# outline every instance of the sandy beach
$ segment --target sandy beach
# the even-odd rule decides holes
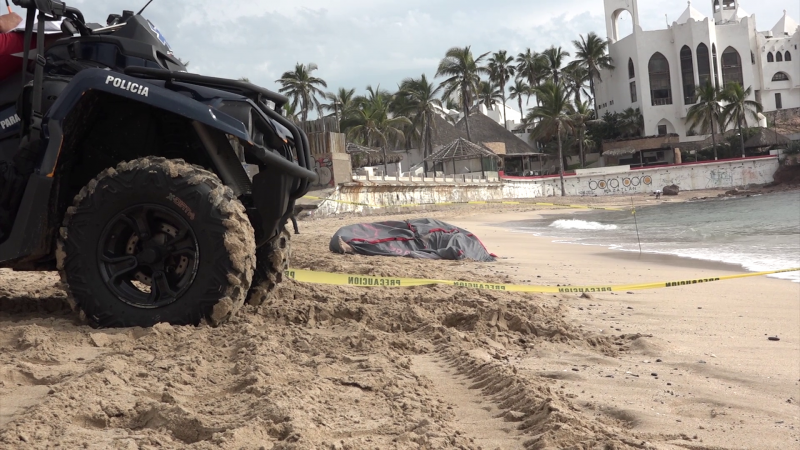
[[[56,274],[0,271],[0,448],[239,449],[480,449],[785,449],[800,446],[800,284],[760,276],[685,287],[601,294],[520,294],[440,286],[405,288],[359,288],[283,282],[275,298],[259,307],[248,306],[221,328],[156,326],[150,329],[93,330],[66,307]],[[346,273],[544,285],[625,284],[717,276],[744,272],[737,266],[671,257],[620,252],[597,247],[554,243],[548,237],[514,233],[498,224],[566,211],[522,205],[494,205],[407,211],[403,214],[302,220],[294,240],[292,268]],[[360,221],[432,216],[472,231],[499,257],[495,263],[420,260],[330,254],[329,237],[341,226]],[[630,197],[567,199],[577,204],[629,205]],[[636,206],[659,203],[650,196],[636,196]],[[684,197],[716,196],[718,192],[691,192]]]

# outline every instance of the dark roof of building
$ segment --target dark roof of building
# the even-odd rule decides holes
[[[505,144],[507,154],[522,153],[531,153],[536,151],[530,145],[510,131],[487,116],[479,112],[473,112],[469,117],[469,124],[472,141],[484,143],[489,142],[501,142]],[[466,135],[466,128],[465,121],[462,117],[455,127]]]
[[[473,143],[463,138],[459,138],[445,146],[426,159],[426,161],[439,161],[464,160],[487,157],[498,158],[496,154],[482,145]]]

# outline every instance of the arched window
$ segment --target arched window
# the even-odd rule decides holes
[[[657,51],[649,60],[648,68],[651,94],[651,99],[652,105],[667,105],[672,104],[672,99],[671,84],[668,59],[662,54]]]
[[[686,104],[693,104],[696,102],[695,95],[695,88],[692,50],[687,46],[683,46],[680,52],[681,72],[683,86],[684,102]]]
[[[716,45],[712,43],[712,58],[713,68],[714,86],[719,88],[719,77],[718,62]]]
[[[715,11],[719,11],[720,9],[720,4],[719,0],[714,0],[713,5],[713,10]]]
[[[631,79],[635,77],[635,72],[634,65],[631,58],[629,58],[628,67],[629,79]]]
[[[785,52],[785,56],[784,60],[787,62],[791,61],[791,55],[789,51],[788,50]]]
[[[711,81],[710,72],[710,67],[708,47],[703,43],[698,45],[696,53],[697,53],[698,67],[699,85],[703,87]]]
[[[777,52],[776,53],[775,58],[776,62],[783,62],[783,56],[781,52],[779,51]]]
[[[726,85],[731,82],[735,82],[742,86],[743,86],[742,64],[740,56],[737,50],[732,47],[727,47],[722,54],[722,68],[723,84]]]
[[[772,53],[773,52],[768,52],[767,57],[767,62],[774,62],[774,57]]]
[[[773,83],[774,82],[779,81],[788,81],[789,79],[788,75],[786,73],[782,72],[777,72],[772,78]]]
[[[755,56],[753,52],[751,50],[750,54],[751,52],[751,64],[754,65],[756,64]]]

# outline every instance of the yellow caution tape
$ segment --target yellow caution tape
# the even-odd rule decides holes
[[[594,286],[538,286],[466,281],[460,281],[410,278],[331,273],[297,269],[290,269],[284,272],[286,276],[301,282],[331,285],[371,287],[404,287],[434,285],[448,285],[479,289],[515,292],[544,293],[595,293],[653,289],[686,286],[725,280],[768,275],[789,272],[800,271],[800,268],[787,269],[696,279],[638,284]]]
[[[517,205],[534,205],[551,206],[582,209],[592,209],[601,210],[622,211],[625,209],[608,207],[602,207],[586,205],[577,205],[541,202],[513,201],[474,201],[452,202],[441,202],[419,203],[388,205],[373,205],[365,203],[353,202],[334,199],[311,196],[306,195],[302,198],[317,200],[362,206],[375,209],[399,207],[401,208],[425,206],[459,205],[464,204],[494,204]]]

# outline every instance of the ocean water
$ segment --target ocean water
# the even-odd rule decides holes
[[[612,211],[598,210],[551,216],[535,220],[509,222],[501,225],[516,231],[554,238],[556,242],[601,246],[624,251],[639,251],[636,228],[637,223],[642,252],[674,255],[682,257],[736,264],[748,271],[765,271],[800,267],[800,192],[794,191],[739,198],[728,198],[637,207],[635,219],[631,211]],[[789,272],[770,276],[800,282],[800,272]]]

